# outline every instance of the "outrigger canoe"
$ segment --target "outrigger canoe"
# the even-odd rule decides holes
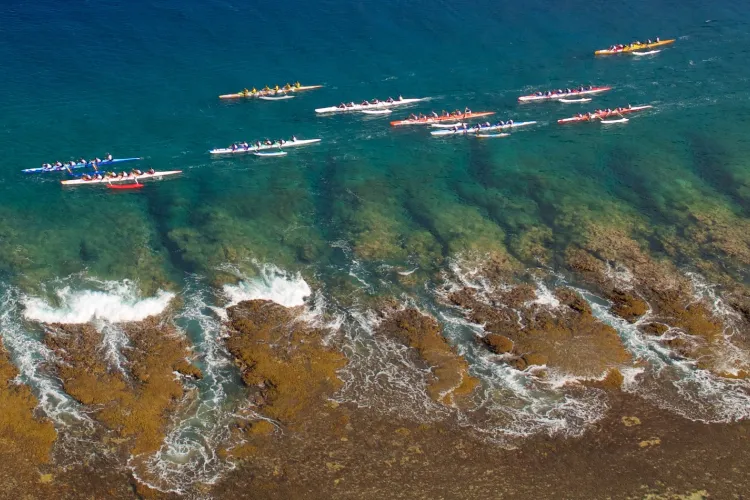
[[[592,95],[611,90],[612,87],[608,86],[601,86],[599,87],[591,87],[583,91],[576,89],[572,90],[569,92],[556,92],[554,91],[549,95],[544,94],[540,95],[533,94],[519,97],[518,100],[521,102],[531,102],[538,101],[562,99],[581,96]]]
[[[98,170],[113,164],[141,160],[141,158],[125,158],[121,159],[103,160],[97,163],[92,162],[82,163],[77,163],[74,165],[64,165],[60,167],[55,167],[45,168],[41,167],[21,170],[24,174],[37,173],[58,172],[65,171],[69,168],[71,169],[92,168],[95,164]]]
[[[603,49],[595,51],[595,55],[610,55],[622,53],[628,53],[636,51],[658,47],[674,43],[676,39],[670,39],[666,40],[661,40],[656,42],[648,43],[633,44],[627,45],[621,48],[611,49]]]
[[[478,118],[492,115],[496,112],[468,112],[470,113],[455,114],[444,116],[440,116],[436,117],[430,116],[423,118],[410,119],[394,121],[390,122],[391,126],[421,125],[438,123],[443,122],[460,122],[474,118]]]
[[[223,148],[213,149],[208,152],[211,154],[231,154],[252,153],[260,151],[284,148],[293,147],[297,147],[321,142],[321,139],[298,139],[293,141],[285,141],[284,143],[276,142],[270,145],[263,145],[259,146],[251,145],[246,149],[243,147],[238,147],[237,149],[227,148]]]
[[[266,90],[262,90],[254,92],[250,91],[246,92],[244,91],[232,94],[219,95],[219,99],[224,99],[251,98],[280,96],[291,93],[322,88],[322,85],[313,85],[307,86],[292,87],[287,89],[283,88]]]
[[[635,106],[619,110],[615,110],[608,112],[603,111],[598,113],[592,113],[590,117],[587,113],[582,115],[558,120],[558,123],[561,124],[590,121],[599,120],[610,117],[619,116],[651,108],[651,105],[644,105],[642,106]]]
[[[141,180],[154,179],[160,180],[164,177],[176,175],[183,172],[178,170],[176,171],[157,171],[153,173],[144,173],[140,175],[131,174],[126,177],[105,177],[100,179],[96,178],[88,180],[83,179],[65,180],[61,181],[61,184],[65,186],[72,186],[96,184],[133,183],[140,183]]]
[[[457,130],[444,130],[432,131],[430,135],[437,136],[468,135],[471,134],[481,134],[492,131],[501,130],[505,130],[532,125],[538,123],[535,121],[530,121],[526,122],[518,122],[502,125],[495,125],[479,127],[473,127],[465,129],[462,128]]]
[[[391,101],[378,101],[377,103],[345,105],[344,107],[334,106],[315,109],[315,112],[319,114],[333,113],[368,110],[373,109],[385,109],[419,102],[428,99],[426,98],[404,98]]]

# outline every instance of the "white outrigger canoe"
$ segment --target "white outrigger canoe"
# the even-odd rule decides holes
[[[601,86],[599,87],[592,87],[585,90],[572,90],[569,92],[554,92],[549,95],[543,94],[544,95],[533,94],[519,97],[517,101],[524,102],[546,101],[567,98],[575,98],[581,96],[593,95],[611,90],[612,87],[608,86]]]
[[[295,98],[297,96],[289,95],[284,95],[280,96],[260,96],[259,99],[264,100],[272,101],[279,100],[286,100]]]
[[[254,152],[253,154],[254,156],[265,157],[273,157],[286,156],[288,153],[285,151],[277,151],[275,152]]]
[[[357,111],[386,109],[399,106],[416,103],[428,99],[426,98],[405,98],[398,100],[393,100],[392,102],[384,101],[380,101],[377,103],[371,103],[366,105],[360,104],[348,105],[344,107],[336,106],[315,109],[315,113],[322,114]]]
[[[437,136],[463,135],[483,133],[491,131],[504,130],[532,125],[538,123],[535,121],[530,121],[526,122],[518,122],[510,124],[485,126],[480,128],[474,127],[465,129],[461,128],[457,130],[442,130],[432,131],[430,135]]]
[[[252,153],[260,151],[276,149],[302,146],[321,142],[321,139],[299,139],[292,141],[285,141],[284,143],[276,142],[271,145],[263,145],[259,146],[251,145],[246,149],[243,147],[238,147],[237,149],[227,148],[221,148],[213,149],[208,152],[211,154],[235,154]]]
[[[176,175],[183,172],[179,170],[173,171],[157,171],[153,173],[144,173],[140,175],[131,174],[125,177],[105,177],[100,179],[96,178],[88,180],[83,179],[65,180],[61,181],[61,184],[65,186],[71,186],[95,184],[126,183],[134,183],[149,179],[154,179],[159,180],[165,177]]]
[[[392,110],[388,109],[375,109],[373,110],[367,109],[361,111],[361,113],[371,115],[386,115],[392,113]]]

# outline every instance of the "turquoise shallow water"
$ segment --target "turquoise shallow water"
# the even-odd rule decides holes
[[[737,187],[738,175],[748,181],[742,159],[749,146],[744,131],[748,118],[747,77],[748,7],[734,2],[636,2],[602,8],[581,2],[515,4],[428,2],[293,3],[272,11],[233,2],[93,2],[63,6],[45,1],[3,5],[2,59],[7,73],[0,98],[5,127],[0,142],[0,187],[4,225],[2,269],[11,276],[33,269],[47,278],[86,268],[109,278],[125,278],[137,258],[169,274],[209,267],[234,255],[215,256],[225,246],[249,245],[242,257],[281,258],[284,265],[329,259],[328,245],[342,238],[357,246],[356,236],[388,221],[397,240],[421,227],[429,231],[444,256],[471,243],[477,232],[455,236],[448,215],[453,209],[477,211],[490,228],[500,227],[509,239],[565,206],[598,211],[612,207],[641,214],[654,223],[669,224],[684,195],[713,198],[736,213],[746,213],[748,192]],[[500,119],[539,120],[540,126],[485,145],[460,138],[432,140],[423,129],[393,130],[386,123],[411,111],[398,111],[386,119],[357,116],[316,117],[312,109],[340,102],[399,94],[434,98],[412,110],[471,108],[496,110]],[[186,170],[183,178],[151,186],[141,195],[110,193],[100,189],[60,189],[55,176],[23,177],[18,170],[58,159],[105,154],[146,157],[140,166]],[[322,145],[290,152],[287,158],[265,162],[255,158],[211,159],[205,150],[235,141],[291,136],[324,138]],[[515,97],[535,90],[582,83],[611,84],[616,89],[587,105],[517,105]],[[558,126],[553,121],[582,110],[625,104],[652,103],[656,109],[622,127]],[[218,93],[295,80],[326,87],[284,102],[219,102]],[[678,38],[677,44],[652,57],[593,58],[591,51],[618,42],[657,36]],[[383,216],[356,218],[364,205]],[[673,185],[683,180],[682,192]]]

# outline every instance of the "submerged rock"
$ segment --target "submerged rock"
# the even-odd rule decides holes
[[[128,438],[127,449],[134,455],[159,450],[169,423],[186,391],[175,372],[194,377],[200,376],[200,371],[185,360],[190,354],[190,346],[187,340],[169,324],[162,323],[158,317],[150,317],[142,322],[119,324],[130,345],[120,353],[122,366],[114,366],[105,356],[102,334],[90,324],[74,325],[53,324],[44,341],[56,354],[55,370],[68,394],[88,407],[92,417],[123,438]]]
[[[263,415],[286,425],[295,426],[301,425],[307,417],[342,385],[336,372],[345,366],[347,360],[342,353],[326,345],[325,339],[329,331],[312,327],[306,322],[297,320],[298,311],[292,308],[286,308],[271,301],[254,300],[242,302],[228,309],[228,336],[226,344],[242,373],[243,380],[250,390],[252,399]]]
[[[19,374],[2,344],[0,342],[0,475],[3,479],[0,488],[0,498],[24,498],[34,490],[34,484],[42,478],[39,467],[49,462],[52,446],[58,436],[53,425],[48,419],[35,417],[36,400],[28,386],[16,383],[14,379]],[[53,496],[53,492],[45,490],[44,496]]]
[[[442,334],[442,328],[435,319],[412,308],[402,310],[387,310],[383,312],[383,320],[378,328],[378,333],[391,337],[406,345],[414,348],[425,363],[432,367],[433,378],[427,388],[428,393],[433,400],[448,405],[460,404],[465,397],[471,394],[480,382],[468,372],[469,367],[467,362],[446,340]]]
[[[613,289],[608,296],[613,303],[612,312],[632,323],[648,312],[648,305],[645,301],[619,289]]]
[[[498,274],[491,283],[494,288],[481,294],[472,288],[464,288],[451,293],[447,298],[454,304],[462,308],[467,319],[478,324],[482,324],[488,333],[482,341],[492,352],[513,355],[507,362],[517,369],[523,370],[531,366],[545,365],[575,376],[587,378],[598,377],[609,369],[630,361],[630,356],[621,343],[615,329],[595,319],[587,302],[570,288],[560,288],[554,292],[554,299],[559,304],[540,302],[535,287],[527,284],[508,285],[511,276]]]
[[[672,327],[692,338],[671,338],[663,342],[681,356],[701,360],[701,366],[720,375],[726,372],[722,355],[728,318],[715,315],[716,305],[701,296],[690,276],[679,271],[670,261],[653,259],[635,240],[618,231],[599,227],[589,231],[585,247],[570,247],[566,253],[567,262],[571,270],[596,287],[613,302],[612,312],[630,322],[635,322],[648,312],[650,321],[640,326],[641,331],[649,335],[660,336]],[[744,326],[734,325],[737,332],[747,331],[750,325],[742,309],[742,293],[735,293],[728,303],[735,308],[744,322]],[[746,347],[747,341],[741,333],[731,340]],[[735,366],[736,370],[744,370],[747,366]]]
[[[512,351],[514,346],[513,341],[506,337],[502,335],[494,334],[489,334],[483,337],[482,337],[481,341],[487,346],[489,350],[496,354],[503,354],[508,353]]]

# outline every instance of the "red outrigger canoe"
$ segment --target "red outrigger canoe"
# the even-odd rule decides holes
[[[423,125],[451,121],[458,122],[471,119],[493,115],[495,112],[471,112],[467,113],[453,114],[446,116],[437,116],[439,117],[428,116],[423,118],[399,120],[390,122],[390,126]]]
[[[609,112],[603,112],[593,113],[590,117],[586,114],[558,120],[559,125],[560,124],[591,121],[615,116],[619,116],[651,108],[653,106],[647,105],[635,106],[618,110],[613,110]]]

